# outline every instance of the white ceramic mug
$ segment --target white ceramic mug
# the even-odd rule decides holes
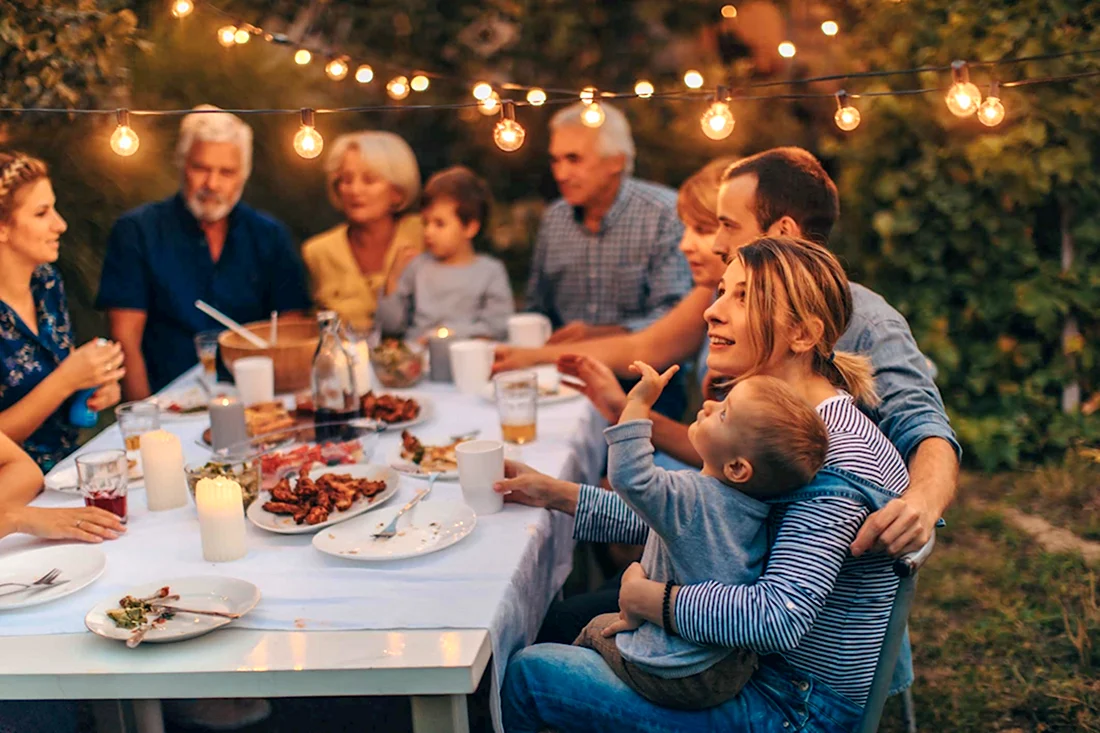
[[[491,375],[494,357],[494,348],[491,342],[480,340],[464,340],[455,342],[450,345],[451,373],[457,388],[465,394],[479,394],[488,383]]]
[[[551,336],[552,328],[550,319],[544,315],[536,313],[523,313],[511,316],[508,320],[508,326],[509,342],[511,346],[526,348],[537,348],[543,346]]]
[[[259,403],[274,401],[274,368],[272,359],[268,357],[257,356],[237,359],[233,365],[234,378],[242,402],[247,406]]]
[[[460,484],[464,500],[478,515],[492,514],[501,511],[503,507],[503,496],[493,491],[493,484],[504,479],[504,445],[500,441],[490,440],[474,440],[458,444],[455,448]]]

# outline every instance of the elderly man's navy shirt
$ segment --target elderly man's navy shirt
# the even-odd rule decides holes
[[[239,202],[229,214],[227,238],[220,258],[214,262],[204,233],[182,199],[179,194],[168,199],[143,205],[123,215],[112,227],[96,305],[101,309],[129,309],[143,311],[148,315],[142,345],[151,390],[158,391],[198,361],[193,339],[196,333],[221,326],[194,306],[200,298],[240,323],[267,319],[272,311],[308,310],[310,304],[303,267],[286,226],[269,215]]]

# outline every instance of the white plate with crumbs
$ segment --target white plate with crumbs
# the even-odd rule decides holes
[[[375,539],[371,535],[385,527],[401,507],[389,507],[324,530],[314,536],[312,543],[315,548],[324,553],[344,559],[366,562],[380,562],[413,558],[439,551],[455,544],[470,534],[476,526],[477,518],[473,510],[463,502],[430,499],[422,502],[404,516],[399,523],[397,535],[389,539]]]

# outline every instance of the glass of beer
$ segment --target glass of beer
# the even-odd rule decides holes
[[[536,430],[538,387],[537,374],[532,371],[516,371],[503,373],[494,378],[496,400],[501,421],[502,436],[505,442],[522,445],[534,441],[536,437]]]
[[[78,455],[75,460],[80,492],[84,497],[86,506],[94,506],[113,513],[119,517],[124,524],[127,520],[127,502],[128,474],[126,453],[120,450],[110,450]]]
[[[139,478],[143,475],[140,464],[140,439],[142,435],[160,428],[160,413],[158,405],[151,401],[138,401],[118,405],[115,409],[115,413],[119,429],[124,439],[128,466],[129,476],[134,479]]]
[[[194,336],[194,341],[199,361],[203,368],[203,378],[212,386],[217,380],[217,372],[216,367],[218,348],[218,337],[221,331],[217,330],[202,331]]]

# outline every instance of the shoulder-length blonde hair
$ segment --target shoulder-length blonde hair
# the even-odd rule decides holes
[[[372,171],[387,181],[400,192],[401,200],[395,213],[407,210],[416,203],[420,195],[421,179],[417,160],[411,148],[399,135],[385,131],[360,131],[339,136],[333,144],[325,162],[327,190],[330,201],[339,212],[343,210],[337,190],[339,171],[345,156],[352,149],[356,149]]]
[[[746,272],[746,299],[749,339],[759,359],[741,378],[762,372],[775,349],[775,330],[777,325],[821,324],[821,336],[812,351],[813,369],[838,387],[846,390],[861,404],[872,408],[880,402],[875,390],[871,362],[866,356],[834,351],[835,345],[847,328],[853,314],[853,303],[846,274],[836,257],[822,245],[806,240],[784,237],[763,237],[741,248],[737,254]]]
[[[728,167],[738,160],[735,156],[716,158],[683,182],[678,191],[677,210],[679,217],[685,225],[699,229],[705,232],[713,232],[718,230],[719,226],[717,207],[718,192],[723,174]]]

